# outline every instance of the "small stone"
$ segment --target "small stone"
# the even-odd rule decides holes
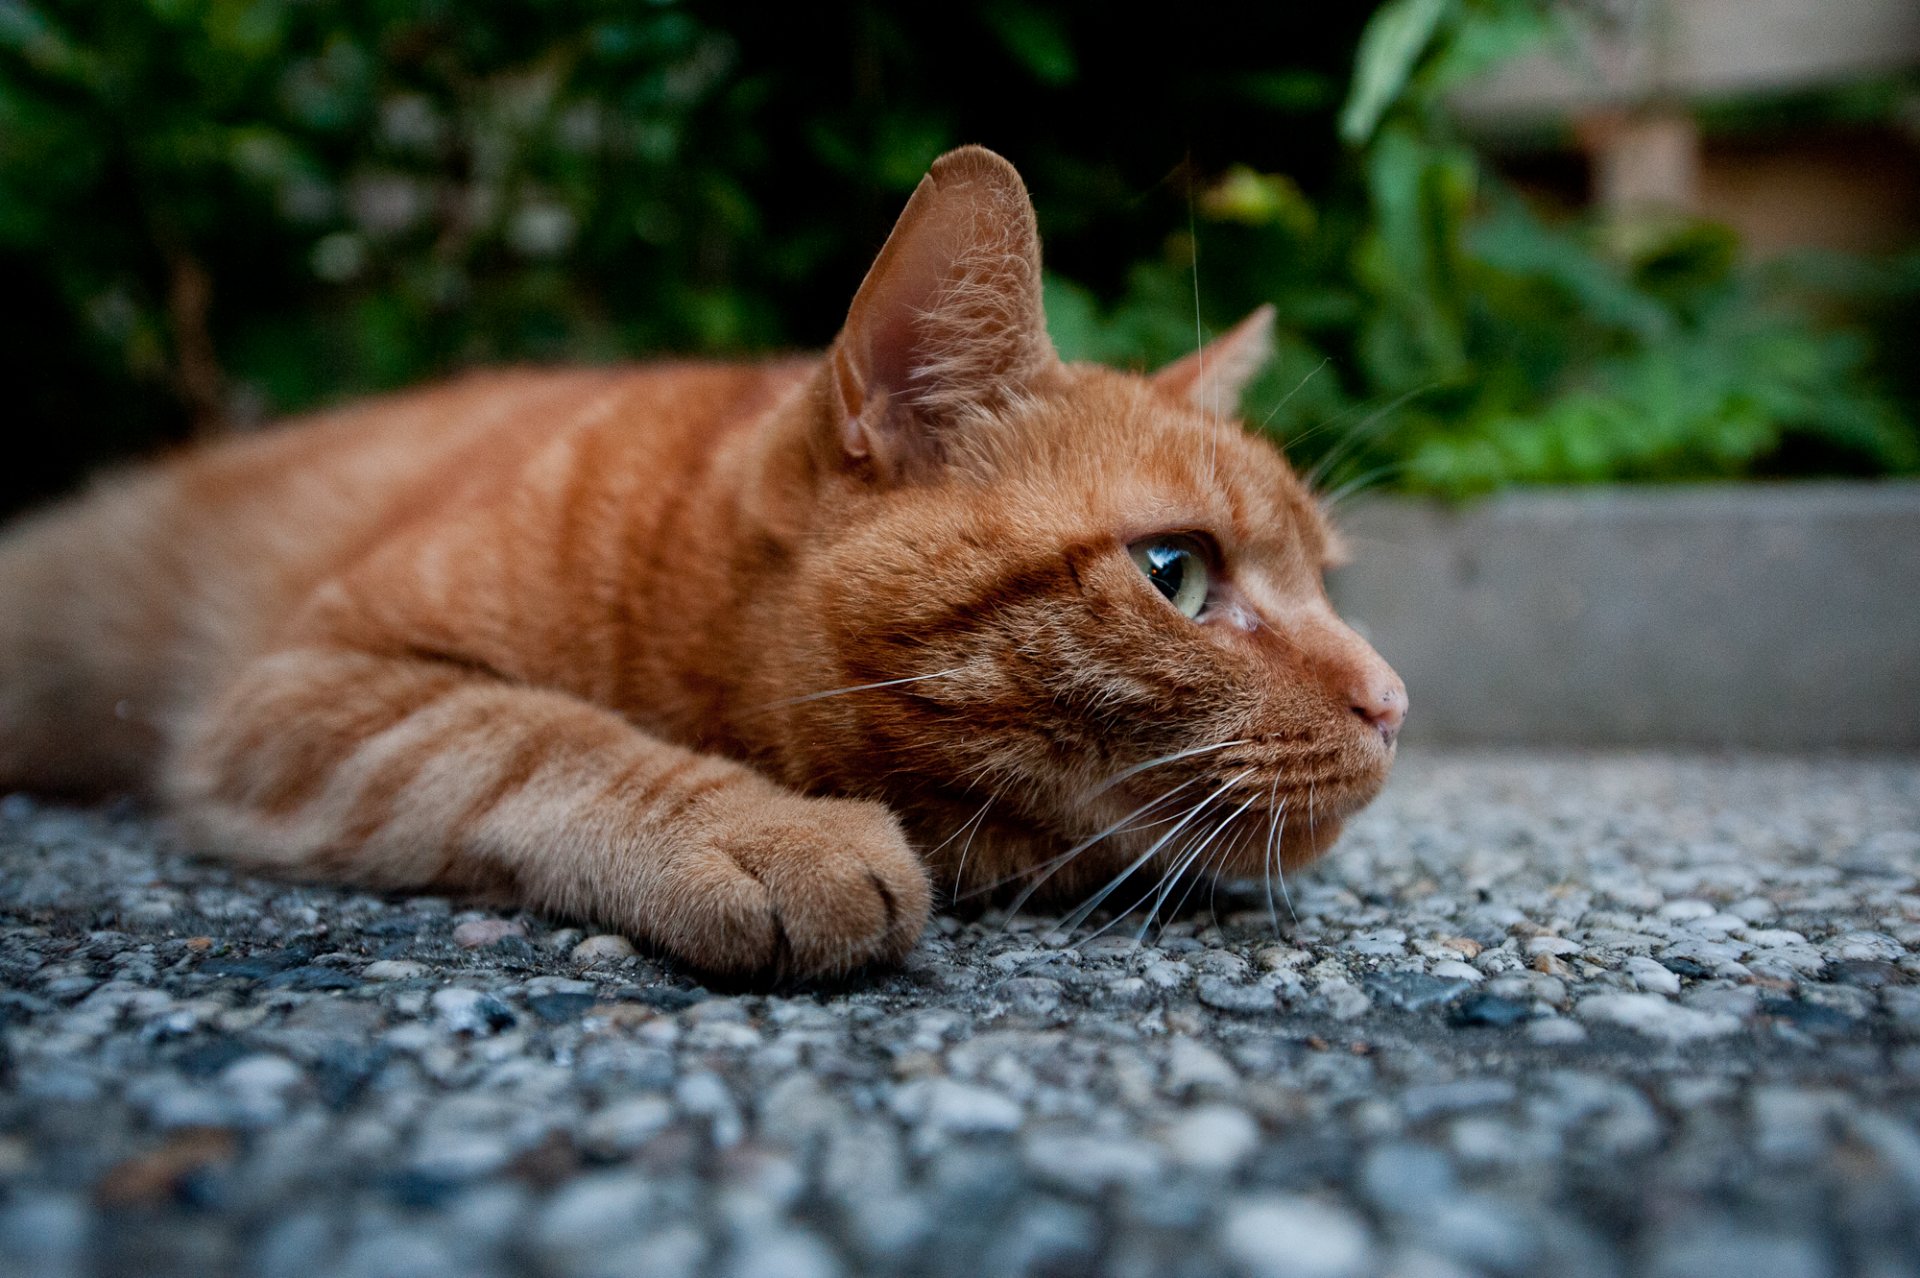
[[[1195,995],[1202,1004],[1217,1010],[1239,1015],[1254,1015],[1272,1012],[1277,1004],[1273,991],[1262,986],[1239,983],[1224,977],[1210,976],[1200,978],[1196,984]]]
[[[1465,936],[1442,936],[1435,938],[1435,943],[1458,953],[1466,959],[1470,960],[1478,956],[1484,948],[1481,943]]]
[[[729,1259],[724,1271],[731,1278],[839,1278],[844,1269],[827,1245],[810,1234],[791,1229],[781,1229],[750,1238]]]
[[[1368,1271],[1372,1247],[1363,1222],[1344,1209],[1309,1198],[1275,1195],[1239,1198],[1227,1205],[1218,1234],[1226,1254],[1253,1278],[1348,1278]]]
[[[1550,1016],[1531,1021],[1526,1028],[1527,1037],[1535,1043],[1545,1046],[1567,1046],[1585,1042],[1588,1037],[1587,1031],[1575,1021],[1563,1016]]]
[[[490,1033],[512,1026],[517,1020],[510,1009],[493,995],[462,987],[454,987],[434,992],[431,1003],[436,1015],[448,1028],[461,1033],[481,1034]]]
[[[1818,1036],[1831,1036],[1848,1034],[1858,1030],[1858,1019],[1835,1007],[1800,999],[1771,997],[1758,1000],[1756,1011],[1761,1015],[1790,1023],[1797,1028]]]
[[[425,977],[430,970],[423,964],[409,960],[383,959],[369,963],[360,973],[364,980],[375,982],[387,982],[411,980]]]
[[[1094,989],[1090,1001],[1098,1008],[1109,1010],[1128,1010],[1144,1008],[1154,1001],[1155,991],[1142,979],[1135,977],[1124,977]]]
[[[1486,979],[1484,974],[1466,962],[1458,960],[1442,960],[1431,964],[1430,974],[1444,979],[1465,981],[1471,984],[1478,984]]]
[[[961,1135],[1014,1131],[1020,1126],[1023,1115],[1019,1104],[999,1093],[980,1086],[944,1078],[917,1079],[900,1087],[894,1098],[894,1109],[904,1118],[945,1133]]]
[[[1368,990],[1376,1000],[1409,1011],[1444,1006],[1471,990],[1472,982],[1462,979],[1451,979],[1424,973],[1405,971],[1379,974],[1369,977],[1366,983]],[[1480,973],[1474,972],[1475,980],[1480,979]]]
[[[731,1092],[721,1077],[709,1071],[699,1071],[683,1076],[674,1087],[674,1101],[682,1112],[707,1121],[711,1140],[718,1147],[725,1148],[737,1144],[745,1134],[744,1120]]]
[[[614,1171],[581,1175],[555,1192],[533,1226],[532,1240],[543,1257],[557,1257],[567,1262],[562,1271],[594,1270],[593,1258],[628,1250],[650,1222],[657,1194],[649,1173]]]
[[[1907,978],[1899,966],[1880,960],[1843,960],[1830,965],[1829,977],[1832,981],[1865,989],[1877,989],[1904,983]]]
[[[315,965],[302,965],[271,974],[262,981],[263,988],[309,992],[356,989],[361,983],[355,976],[337,969]]]
[[[1507,1104],[1515,1098],[1515,1086],[1511,1080],[1495,1077],[1459,1079],[1415,1085],[1402,1093],[1400,1103],[1409,1120],[1417,1123],[1438,1115]]]
[[[1784,1086],[1757,1086],[1749,1098],[1756,1136],[1755,1148],[1764,1158],[1777,1163],[1806,1164],[1825,1152],[1832,1142],[1834,1120],[1847,1109],[1844,1097],[1837,1092]]]
[[[1022,1160],[1028,1170],[1043,1181],[1072,1193],[1091,1196],[1117,1184],[1141,1184],[1155,1179],[1162,1170],[1162,1157],[1154,1147],[1140,1140],[1084,1134],[1072,1131],[1044,1131],[1031,1134],[1022,1143]]]
[[[1580,952],[1582,947],[1575,942],[1558,936],[1547,935],[1532,937],[1525,944],[1525,953],[1532,958],[1543,955],[1563,956]]]
[[[1475,992],[1465,996],[1451,1008],[1449,1019],[1453,1025],[1467,1027],[1506,1027],[1525,1021],[1534,1014],[1528,1003],[1486,992]]]
[[[1193,1089],[1227,1089],[1237,1086],[1240,1078],[1232,1065],[1216,1051],[1192,1038],[1184,1035],[1173,1038],[1169,1046],[1165,1081],[1168,1090],[1178,1093]]]
[[[572,948],[570,957],[573,962],[586,965],[617,962],[634,957],[637,951],[629,940],[623,937],[611,934],[599,934],[585,938]]]
[[[1868,931],[1853,931],[1835,938],[1829,945],[1839,959],[1896,961],[1907,956],[1905,947],[1886,933]]]
[[[1737,1229],[1728,1224],[1682,1229],[1656,1250],[1642,1271],[1650,1278],[1832,1278],[1838,1271],[1815,1238],[1785,1237],[1765,1232]]]
[[[1297,969],[1311,960],[1311,954],[1306,950],[1290,947],[1268,946],[1257,951],[1254,957],[1256,965],[1264,971],[1289,971]]]
[[[527,1000],[527,1006],[539,1019],[550,1024],[558,1024],[577,1019],[595,1006],[597,998],[592,993],[553,992],[530,996]]]
[[[1678,994],[1680,990],[1680,978],[1667,967],[1649,957],[1634,956],[1627,959],[1622,968],[1634,985],[1643,990],[1658,994]]]
[[[1783,929],[1741,928],[1738,933],[1740,939],[1751,945],[1763,949],[1773,949],[1785,947],[1805,947],[1808,943],[1807,938],[1799,932]]]
[[[1380,1145],[1368,1152],[1360,1167],[1359,1187],[1370,1201],[1380,1209],[1407,1215],[1421,1215],[1454,1193],[1455,1178],[1452,1164],[1442,1152],[1427,1145],[1407,1143]]]
[[[1741,1019],[1731,1014],[1682,1006],[1657,995],[1644,993],[1609,993],[1590,996],[1579,1001],[1575,1010],[1582,1019],[1621,1026],[1641,1034],[1675,1043],[1688,1042],[1733,1034],[1741,1028]]]
[[[1573,979],[1576,975],[1573,968],[1557,955],[1543,953],[1533,957],[1531,964],[1532,970],[1557,979]]]
[[[1341,947],[1356,954],[1379,956],[1395,956],[1405,954],[1407,935],[1403,929],[1388,927],[1358,932]]]
[[[1709,917],[1718,912],[1713,905],[1703,900],[1691,899],[1680,899],[1672,901],[1661,907],[1658,913],[1661,918],[1677,922],[1681,922]]]
[[[620,1100],[593,1114],[582,1127],[582,1140],[590,1151],[605,1157],[630,1153],[667,1128],[674,1120],[673,1106],[664,1096],[644,1095]]]
[[[470,949],[488,946],[508,938],[526,938],[526,929],[522,923],[496,918],[483,918],[460,923],[453,931],[453,940],[460,947]]]
[[[1139,973],[1145,981],[1163,990],[1179,989],[1191,979],[1191,969],[1185,964],[1176,960],[1160,959],[1149,964]]]
[[[79,1198],[23,1187],[0,1205],[0,1259],[8,1273],[39,1278],[75,1278],[84,1273],[98,1272],[95,1264],[88,1263],[88,1235],[92,1214]]]
[[[1042,977],[1018,977],[1007,980],[1001,984],[999,991],[1009,1010],[1017,1015],[1033,1017],[1047,1017],[1059,1009],[1063,994],[1063,987],[1059,981]]]
[[[1243,1111],[1227,1105],[1209,1104],[1194,1107],[1175,1117],[1162,1131],[1161,1139],[1175,1162],[1188,1167],[1220,1174],[1232,1171],[1257,1149],[1260,1141],[1260,1129],[1254,1119]]]
[[[220,1072],[219,1081],[222,1086],[238,1092],[277,1095],[298,1084],[304,1078],[299,1066],[284,1057],[263,1053],[242,1057]]]
[[[1341,977],[1322,980],[1315,991],[1315,1002],[1328,1014],[1340,1020],[1350,1020],[1365,1014],[1371,1007],[1371,1001],[1366,993],[1350,980]]]

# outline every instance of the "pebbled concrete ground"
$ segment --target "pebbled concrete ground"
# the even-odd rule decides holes
[[[431,899],[389,899],[243,878],[185,857],[140,815],[0,799],[0,1273],[31,1275],[716,1275],[794,1278],[860,1273],[1359,1276],[1509,1275],[1799,1278],[1920,1272],[1920,761],[1415,754],[1328,864],[1291,882],[1275,934],[1262,893],[1229,888],[1142,943],[1127,925],[1077,946],[1038,919],[942,920],[903,971],[840,990],[743,997],[701,990],[616,940]]]

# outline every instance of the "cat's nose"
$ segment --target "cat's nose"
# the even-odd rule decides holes
[[[1357,681],[1349,693],[1350,706],[1353,712],[1379,731],[1389,746],[1394,741],[1405,719],[1409,699],[1404,684],[1391,670],[1382,667]]]

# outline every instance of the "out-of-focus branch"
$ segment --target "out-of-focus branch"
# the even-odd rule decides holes
[[[226,411],[226,378],[214,347],[209,322],[213,291],[212,277],[201,262],[188,251],[177,246],[166,249],[168,269],[167,311],[174,358],[173,377],[177,393],[189,411],[194,438],[209,439],[226,434],[231,426]]]

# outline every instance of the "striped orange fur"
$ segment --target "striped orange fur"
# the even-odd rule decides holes
[[[493,372],[341,409],[118,478],[16,526],[0,547],[0,787],[155,793],[208,852],[272,871],[394,888],[469,890],[618,928],[699,969],[754,978],[825,974],[904,955],[937,897],[990,887],[1094,900],[1127,869],[1271,874],[1316,856],[1385,780],[1406,695],[1392,671],[1332,612],[1320,582],[1334,545],[1315,502],[1273,447],[1240,428],[1231,407],[1267,348],[1267,313],[1152,378],[1058,361],[1045,335],[1033,214],[1018,176],[1000,157],[970,147],[941,158],[914,196],[822,359]],[[1173,564],[1149,580],[1141,546]]]

